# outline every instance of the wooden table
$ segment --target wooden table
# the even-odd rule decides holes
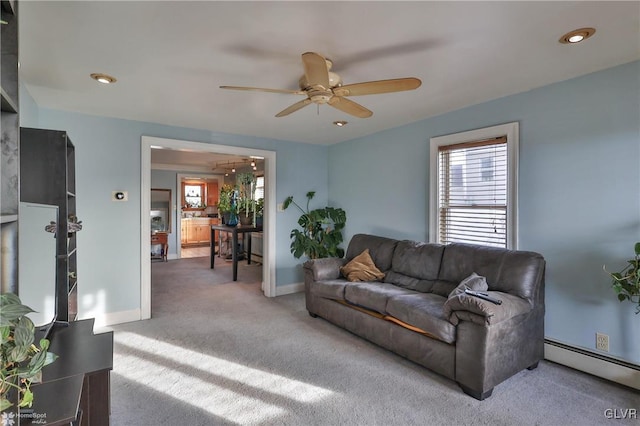
[[[258,227],[248,226],[243,226],[239,225],[234,227],[223,225],[211,225],[210,259],[210,265],[211,269],[214,269],[215,250],[215,232],[226,232],[232,234],[232,252],[233,274],[233,281],[237,281],[237,256],[238,234],[249,234],[249,236],[247,244],[247,256],[248,264],[251,264],[251,240],[250,236],[252,232],[262,232],[263,230],[262,226]],[[219,250],[221,246],[220,235],[219,236]]]
[[[151,234],[151,242],[150,240],[151,245],[162,245],[162,258],[165,262],[167,261],[168,245],[168,232],[157,232]]]

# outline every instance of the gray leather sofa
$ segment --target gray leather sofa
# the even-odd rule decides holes
[[[534,369],[543,356],[544,320],[544,283],[545,259],[537,253],[463,244],[444,245],[395,240],[372,235],[358,234],[351,239],[344,259],[333,258],[312,260],[304,263],[305,277],[306,307],[312,317],[319,316],[353,333],[457,382],[464,392],[481,401],[490,396],[495,386],[524,369]],[[340,267],[364,251],[368,248],[372,259],[385,278],[380,282],[350,282],[340,275]],[[489,295],[502,301],[500,305],[466,294],[456,296],[457,305],[444,309],[450,294],[465,278],[474,273],[486,278]]]

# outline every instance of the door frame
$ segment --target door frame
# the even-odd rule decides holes
[[[275,274],[276,244],[275,238],[276,232],[276,152],[251,148],[155,137],[142,135],[141,140],[141,223],[141,276],[140,303],[141,319],[151,319],[151,260],[149,255],[150,251],[150,218],[148,212],[150,208],[151,168],[151,149],[160,148],[201,152],[209,152],[245,156],[259,156],[265,158],[265,165],[264,174],[265,178],[264,233],[264,246],[262,291],[266,297],[276,297],[276,278]]]

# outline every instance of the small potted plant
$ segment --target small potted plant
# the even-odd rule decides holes
[[[304,254],[310,259],[333,257],[344,257],[344,249],[339,247],[343,240],[342,230],[344,229],[346,221],[346,213],[340,208],[326,207],[309,211],[309,203],[315,194],[315,191],[311,191],[306,194],[307,200],[306,210],[301,208],[298,204],[294,202],[292,195],[286,198],[283,204],[283,208],[286,209],[292,204],[298,208],[302,214],[299,219],[298,222],[302,229],[293,229],[290,235],[292,242],[290,247],[291,251],[295,258],[299,258]]]
[[[236,196],[236,190],[231,184],[224,184],[220,191],[220,195],[217,207],[219,213],[222,217],[223,223],[232,226],[237,225],[237,206],[235,198]]]
[[[33,394],[30,388],[32,383],[37,383],[41,381],[43,367],[51,363],[58,357],[54,354],[48,351],[50,341],[46,339],[41,339],[38,346],[34,345],[35,327],[32,321],[25,315],[35,311],[21,303],[19,297],[11,293],[0,294],[0,412],[5,411],[17,403],[19,407],[31,407],[33,400]]]
[[[638,305],[636,308],[636,314],[640,314],[640,242],[636,242],[634,247],[635,257],[627,261],[627,265],[621,271],[612,273],[605,270],[612,279],[612,287],[616,293],[619,301],[621,302],[627,300]]]
[[[256,221],[255,225],[259,227],[263,226],[264,208],[264,198],[259,198],[256,202]]]

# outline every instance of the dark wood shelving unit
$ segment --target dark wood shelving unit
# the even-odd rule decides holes
[[[77,232],[69,232],[69,224],[76,215],[75,176],[75,148],[66,131],[26,128],[20,128],[20,176],[21,182],[20,201],[58,206],[58,219],[56,229],[56,312],[58,321],[74,321],[77,317],[77,294],[78,288],[77,265]]]
[[[18,293],[18,236],[19,150],[19,104],[18,95],[19,91],[18,72],[18,28],[17,3],[9,0],[1,0],[0,5],[0,15],[3,22],[0,26],[0,63],[1,67],[0,78],[0,114],[2,134],[1,138],[0,161],[0,243],[2,247],[0,258],[0,291]]]

